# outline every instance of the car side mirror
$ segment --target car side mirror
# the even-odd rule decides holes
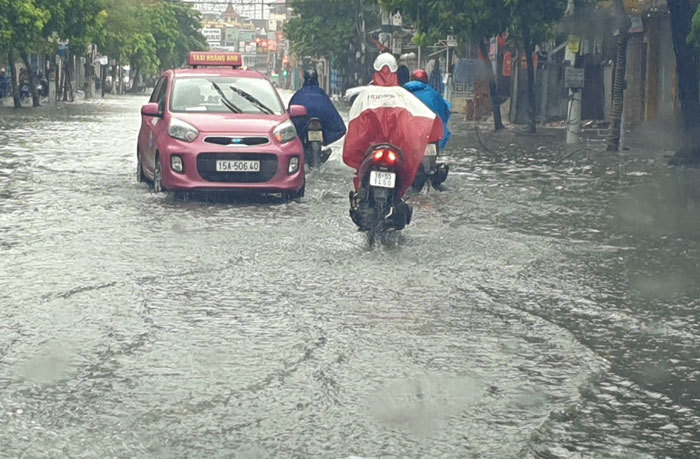
[[[289,108],[289,115],[294,118],[295,117],[304,117],[308,115],[308,112],[305,106],[301,105],[291,105]]]
[[[141,114],[144,116],[163,118],[163,114],[161,113],[159,108],[159,104],[154,102],[155,103],[149,103],[142,106],[141,110]]]

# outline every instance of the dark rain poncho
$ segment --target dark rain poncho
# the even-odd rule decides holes
[[[308,112],[307,117],[297,117],[292,119],[298,134],[303,139],[307,139],[308,123],[309,119],[315,117],[321,121],[323,132],[324,145],[328,145],[336,141],[345,135],[346,131],[345,123],[330,99],[316,82],[306,82],[302,88],[294,94],[289,103],[291,105],[302,105],[306,107]]]

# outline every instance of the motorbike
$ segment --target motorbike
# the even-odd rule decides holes
[[[49,82],[47,78],[45,77],[41,77],[39,81],[39,85],[37,87],[37,92],[38,90],[40,96],[44,98],[49,97]]]
[[[19,92],[20,102],[24,103],[26,101],[31,98],[31,93],[29,85],[27,81],[24,81],[20,83]]]
[[[312,168],[318,167],[327,160],[330,155],[331,151],[330,149],[324,151],[322,148],[324,140],[322,126],[320,119],[313,116],[308,122],[307,137],[304,142],[306,163]]]
[[[357,174],[358,191],[350,191],[350,217],[360,230],[367,233],[371,244],[389,230],[400,230],[410,223],[412,216],[412,207],[403,201],[401,191],[406,183],[410,183],[411,179],[406,168],[405,154],[395,146],[387,143],[373,145],[367,151]]]
[[[442,183],[446,180],[450,167],[446,164],[437,162],[440,151],[438,142],[428,145],[420,168],[412,185],[412,190],[420,193],[427,183],[434,188],[439,190]]]

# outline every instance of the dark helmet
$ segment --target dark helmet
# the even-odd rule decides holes
[[[416,69],[412,74],[412,80],[422,81],[420,82],[428,83],[429,79],[428,74],[422,69]]]
[[[318,75],[316,70],[314,69],[309,69],[304,71],[304,82],[307,83],[318,83]]]

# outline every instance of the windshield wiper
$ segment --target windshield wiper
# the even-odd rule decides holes
[[[242,110],[230,101],[225,95],[219,86],[216,82],[210,80],[210,82],[214,88],[218,93],[222,99],[222,103],[231,111],[235,113],[242,113]]]
[[[259,100],[247,92],[233,86],[229,86],[231,90],[232,90],[248,101],[254,105],[264,113],[271,115],[274,114],[274,111],[265,105]]]

